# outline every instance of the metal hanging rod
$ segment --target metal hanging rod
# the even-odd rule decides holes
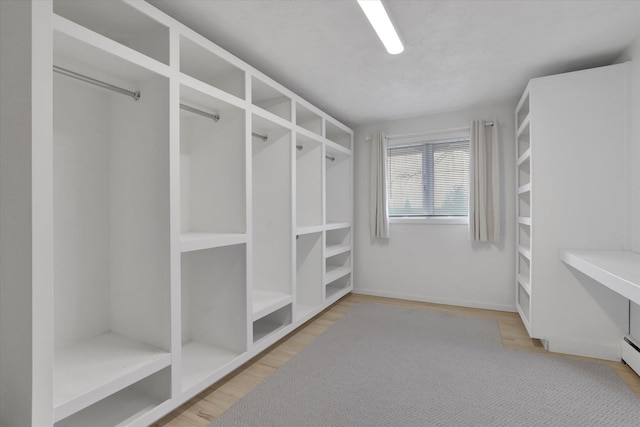
[[[216,113],[216,114],[209,113],[181,103],[180,108],[184,110],[204,117],[209,118],[217,122],[220,120],[220,115]]]
[[[140,98],[140,91],[132,91],[98,80],[75,72],[55,65],[53,67],[53,71],[60,74],[88,83],[113,91],[122,94],[132,97],[137,102]]]
[[[267,141],[268,140],[268,136],[267,135],[263,135],[253,132],[252,131],[252,136],[262,139],[263,141]]]
[[[336,160],[335,156],[324,155],[327,160],[333,161],[332,162]],[[296,149],[299,151],[301,151],[303,150],[303,146],[301,145],[296,145]]]

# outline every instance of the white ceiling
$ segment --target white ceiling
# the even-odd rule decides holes
[[[405,51],[399,55],[388,55],[355,0],[148,0],[154,5],[266,74],[333,116],[351,126],[378,121],[460,109],[517,97],[530,78],[550,74],[609,64],[640,34],[640,0],[612,1],[481,1],[386,0],[385,5],[405,45]]]

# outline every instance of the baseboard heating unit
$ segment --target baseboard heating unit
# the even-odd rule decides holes
[[[623,339],[621,346],[621,357],[624,362],[629,366],[640,376],[640,344],[631,337],[626,335]]]

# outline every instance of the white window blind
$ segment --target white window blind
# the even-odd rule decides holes
[[[468,216],[469,182],[469,139],[456,139],[436,142],[429,141],[389,147],[387,161],[387,190],[389,217],[431,217]]]

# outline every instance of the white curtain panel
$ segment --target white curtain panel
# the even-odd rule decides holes
[[[387,195],[386,165],[387,157],[387,147],[385,135],[381,132],[372,136],[370,163],[370,227],[371,237],[376,238],[389,238]]]
[[[494,126],[486,126],[485,121],[476,120],[471,123],[470,160],[470,191],[469,218],[470,238],[474,241],[500,241],[500,225],[501,221],[499,207],[499,157],[497,135],[497,124],[494,120]]]

